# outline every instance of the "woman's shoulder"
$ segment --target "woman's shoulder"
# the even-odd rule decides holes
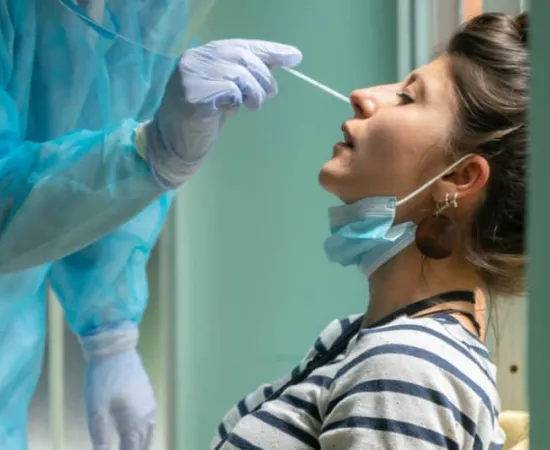
[[[345,356],[345,363],[337,375],[338,379],[347,372],[353,377],[376,372],[390,376],[406,371],[409,377],[421,380],[428,375],[435,384],[450,384],[454,386],[462,386],[464,390],[490,393],[486,401],[491,402],[498,397],[496,390],[496,367],[492,362],[486,346],[475,336],[461,325],[459,321],[450,315],[441,315],[421,318],[399,317],[385,325],[373,328],[361,328],[363,315],[357,314],[331,321],[323,330],[315,342],[307,356],[307,360],[319,353],[329,350],[338,339],[347,335],[352,335]]]
[[[488,357],[482,356],[473,346],[484,347],[479,341],[451,317],[414,318],[401,317],[385,325],[368,329],[360,329],[350,344],[343,359],[336,364],[331,386],[326,419],[329,428],[335,422],[345,420],[360,417],[385,423],[406,424],[414,432],[428,429],[442,437],[443,446],[448,438],[456,442],[470,442],[472,438],[482,441],[492,441],[498,427],[499,400],[496,386],[494,369]]]
[[[409,376],[421,379],[428,374],[434,380],[449,383],[454,386],[461,385],[466,389],[482,392],[496,393],[496,369],[484,344],[461,325],[459,321],[448,315],[435,316],[437,317],[413,318],[403,316],[383,326],[369,329],[361,329],[358,333],[355,345],[348,356],[352,360],[370,360],[370,370],[379,370],[385,374],[406,370]]]
[[[361,347],[387,346],[387,350],[407,349],[416,355],[419,348],[421,354],[428,352],[443,356],[449,356],[456,353],[490,363],[490,356],[485,345],[474,335],[460,324],[457,319],[447,314],[434,316],[418,318],[402,316],[382,326],[371,328],[363,328],[358,331],[357,343]]]

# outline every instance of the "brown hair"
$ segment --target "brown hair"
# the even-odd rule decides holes
[[[525,267],[526,171],[528,148],[527,118],[529,99],[530,66],[527,44],[528,17],[526,13],[516,17],[500,13],[487,13],[476,17],[465,23],[451,38],[445,53],[450,56],[450,70],[458,100],[459,113],[452,139],[452,150],[457,157],[470,153],[476,153],[486,158],[491,168],[485,200],[474,218],[468,243],[468,259],[477,266],[481,277],[491,291],[507,294],[522,294],[525,289]]]

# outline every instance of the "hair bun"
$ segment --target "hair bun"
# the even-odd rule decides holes
[[[520,14],[515,18],[515,24],[519,34],[519,38],[521,42],[525,45],[527,45],[528,37],[528,12],[524,12]]]

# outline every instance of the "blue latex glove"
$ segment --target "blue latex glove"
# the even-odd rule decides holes
[[[148,377],[136,348],[139,333],[136,325],[128,322],[118,327],[79,338],[87,364],[85,386],[85,398],[88,417],[88,426],[94,450],[110,450],[110,431],[113,421],[120,439],[119,450],[147,450],[151,448],[157,409],[153,391]]]
[[[278,67],[294,67],[301,62],[302,56],[298,49],[288,45],[256,40],[233,39],[212,42],[186,51],[167,84],[162,103],[153,119],[139,130],[138,147],[145,148],[147,159],[158,181],[167,188],[175,188],[191,176],[198,168],[210,150],[228,114],[243,105],[252,110],[259,110],[266,100],[277,94],[277,84],[271,70]]]

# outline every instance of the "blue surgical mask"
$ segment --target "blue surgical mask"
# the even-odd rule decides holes
[[[331,236],[327,238],[324,244],[325,251],[330,261],[338,263],[344,266],[354,265],[359,267],[363,274],[368,278],[380,267],[414,242],[417,225],[412,222],[394,224],[397,207],[412,199],[448,173],[471,155],[466,155],[444,171],[404,198],[399,200],[392,196],[369,197],[349,205],[342,205],[329,208],[329,215]]]

